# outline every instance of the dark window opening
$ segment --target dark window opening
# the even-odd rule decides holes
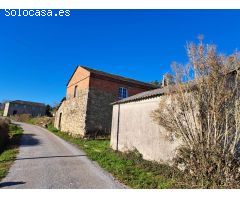
[[[128,97],[128,92],[126,88],[122,87],[120,87],[118,93],[118,97],[119,99],[123,99]]]
[[[74,89],[74,98],[75,98],[77,94],[77,90],[78,86],[76,85]]]
[[[16,115],[17,114],[17,110],[14,110],[13,113],[13,115]]]
[[[59,120],[58,129],[61,130],[61,123],[62,117],[62,113],[60,113]]]

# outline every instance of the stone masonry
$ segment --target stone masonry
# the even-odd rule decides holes
[[[88,106],[87,113],[86,128],[87,132],[93,133],[95,131],[102,131],[102,132],[110,134],[111,130],[111,122],[110,124],[112,117],[112,107],[110,103],[115,101],[116,97],[111,93],[106,92],[94,89],[90,89],[89,94],[88,103],[87,108]]]
[[[69,81],[67,85],[66,100],[61,103],[56,113],[54,127],[68,133],[75,137],[84,137],[89,134],[91,135],[102,134],[111,134],[112,110],[111,103],[119,100],[119,88],[124,88],[127,90],[128,96],[134,95],[142,92],[156,88],[156,87],[150,84],[103,72],[85,67],[78,66]]]
[[[5,103],[4,113],[3,116],[10,116],[15,115],[28,114],[34,116],[32,117],[42,116],[46,114],[46,105],[45,105],[41,103],[29,102],[30,101],[14,100],[16,101],[12,101]]]
[[[82,137],[85,135],[86,131],[86,115],[87,109],[88,93],[88,89],[84,90],[78,91],[77,96],[76,98],[69,98],[64,101],[63,101],[56,114],[54,126],[60,130],[68,133],[76,137]],[[60,113],[61,115],[61,124],[59,124],[60,118]]]

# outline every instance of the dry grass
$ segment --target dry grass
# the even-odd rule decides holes
[[[11,116],[11,119],[15,121],[28,123],[36,125],[43,127],[45,127],[49,124],[52,124],[54,119],[53,117],[41,116],[43,117],[32,117],[31,115],[27,114],[23,114],[19,115]]]
[[[20,122],[27,122],[32,118],[30,114],[23,114],[19,115],[15,115],[10,117],[12,120]]]
[[[54,120],[54,119],[53,117],[49,117],[43,116],[45,117],[38,117],[32,118],[27,122],[29,123],[40,126],[46,128],[48,124],[53,124]]]

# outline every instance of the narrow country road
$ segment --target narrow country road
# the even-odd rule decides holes
[[[37,126],[21,123],[16,123],[22,126],[25,134],[22,137],[20,148],[20,151],[6,178],[0,182],[0,188],[7,189],[13,188],[16,189],[20,188],[31,189],[70,189],[68,188],[77,189],[110,189],[123,188],[123,185],[114,180],[111,175],[103,170],[94,163],[88,159],[82,151],[46,130]]]

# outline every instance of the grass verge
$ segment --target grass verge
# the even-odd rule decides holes
[[[114,151],[110,148],[109,140],[86,140],[73,137],[65,133],[61,132],[56,129],[51,125],[49,125],[48,130],[65,140],[77,146],[81,149],[85,151],[87,155],[91,160],[95,161],[104,169],[109,172],[118,180],[122,183],[132,188],[139,189],[159,189],[182,188],[187,188],[186,184],[181,182],[183,176],[179,170],[175,168],[168,165],[156,163],[144,160],[140,154],[136,151],[128,153],[122,153]]]
[[[18,152],[18,148],[20,141],[21,136],[23,132],[22,128],[18,126],[13,124],[9,124],[9,131],[10,139],[9,143],[6,148],[1,154],[0,152],[0,181],[6,176],[12,163],[13,163],[16,157]]]

